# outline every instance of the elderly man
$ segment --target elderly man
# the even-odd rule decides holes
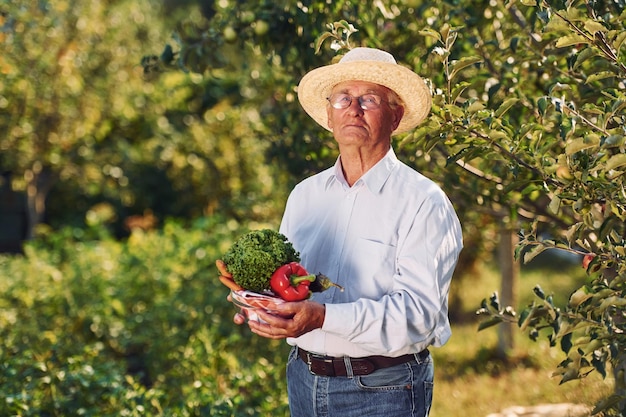
[[[397,63],[391,54],[377,49],[355,48],[347,53],[338,63],[315,69],[304,76],[298,87],[298,97],[305,111],[323,127],[333,132],[341,153],[334,166],[303,181],[294,188],[288,200],[280,230],[301,254],[302,263],[308,271],[322,272],[344,287],[344,291],[332,289],[316,294],[309,300],[276,305],[276,314],[258,313],[262,321],[248,321],[251,331],[266,338],[284,338],[293,346],[287,364],[288,393],[292,417],[345,416],[427,416],[432,405],[433,365],[428,346],[442,346],[450,337],[447,300],[450,282],[462,245],[461,227],[450,201],[436,184],[398,160],[391,146],[391,135],[411,130],[428,115],[431,104],[430,90],[418,75]],[[235,315],[235,322],[241,324],[246,320],[242,315]]]

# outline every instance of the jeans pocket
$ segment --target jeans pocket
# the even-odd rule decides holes
[[[364,389],[375,390],[388,390],[411,389],[412,381],[412,374],[409,367],[405,364],[401,364],[392,367],[380,369],[368,375],[360,376],[355,378],[358,386]]]

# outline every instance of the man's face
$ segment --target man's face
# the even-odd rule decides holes
[[[352,145],[361,146],[366,145],[389,144],[392,132],[396,129],[402,117],[404,110],[402,106],[393,106],[389,105],[390,90],[383,86],[373,83],[361,81],[347,81],[336,85],[331,92],[331,102],[327,106],[328,126],[332,131],[339,145],[347,146]],[[333,102],[339,107],[343,102],[344,108],[334,108]],[[363,110],[362,105],[368,108]]]

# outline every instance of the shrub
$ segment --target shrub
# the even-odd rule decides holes
[[[71,230],[65,230],[27,244],[24,257],[0,257],[0,336],[4,342],[0,350],[0,414],[24,416],[93,415],[103,416],[166,415],[188,416],[203,415],[235,416],[276,414],[287,409],[282,367],[287,348],[284,342],[273,342],[251,336],[251,332],[232,324],[233,307],[225,298],[228,291],[218,282],[214,262],[242,231],[239,225],[230,226],[218,219],[203,219],[188,228],[170,222],[159,232],[135,232],[124,243],[108,239],[96,241],[79,241]]]

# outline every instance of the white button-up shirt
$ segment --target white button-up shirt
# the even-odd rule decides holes
[[[343,176],[339,158],[335,166],[304,180],[294,188],[288,199],[280,230],[300,253],[303,266],[311,273],[322,273],[345,288],[343,292],[334,288],[315,294],[312,299],[326,305],[325,320],[322,327],[297,338],[288,338],[288,343],[312,352],[334,356],[361,357],[371,355],[397,356],[421,351],[431,345],[442,346],[451,336],[447,301],[450,281],[462,246],[462,237],[460,223],[448,198],[435,183],[398,160],[391,148],[387,155],[350,187]]]

